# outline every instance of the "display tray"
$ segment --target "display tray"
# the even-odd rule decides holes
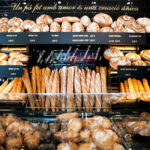
[[[123,120],[123,118],[128,117],[126,116],[130,116],[128,115],[116,115],[112,117],[111,116],[111,120],[113,124],[113,125],[118,132],[125,140],[127,144],[130,148],[130,149],[135,150],[149,150],[150,146],[149,140],[150,142],[150,137],[148,137],[137,135],[132,136],[129,134],[127,132],[124,128],[122,128],[120,124]],[[139,115],[130,115],[131,116],[135,118],[139,117],[137,116]]]
[[[98,44],[121,45],[149,45],[150,38],[149,34],[141,33],[106,33],[100,32],[102,33],[88,32],[70,32],[66,33],[60,32],[50,32],[52,33],[46,32],[25,32],[23,33],[0,33],[0,44]]]

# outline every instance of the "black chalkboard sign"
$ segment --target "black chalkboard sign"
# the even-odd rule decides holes
[[[6,65],[8,66],[4,65],[1,65],[0,68],[0,78],[8,78],[12,77],[10,78],[18,77],[22,77],[22,74],[23,66],[19,65]]]

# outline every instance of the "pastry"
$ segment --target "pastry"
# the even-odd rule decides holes
[[[10,19],[9,20],[8,22],[9,26],[14,27],[22,27],[23,23],[23,20],[19,18],[15,17],[14,17]]]
[[[61,28],[59,24],[56,22],[52,22],[50,26],[50,32],[61,32]]]
[[[135,20],[133,17],[130,16],[124,15],[119,17],[118,16],[117,22],[119,22],[124,26],[126,26],[136,21]]]
[[[121,22],[115,21],[111,24],[111,28],[114,29],[116,29],[124,26],[120,23]]]
[[[113,32],[113,29],[110,27],[102,27],[100,30],[100,32]]]
[[[6,139],[6,144],[5,145],[7,150],[18,149],[20,149],[23,143],[23,140],[22,135],[18,134],[12,134],[14,135],[7,136]]]
[[[54,135],[54,136],[58,141],[67,142],[75,142],[75,143],[80,141],[80,134],[78,132],[70,131],[66,131],[62,132],[56,132]]]
[[[145,28],[139,24],[135,22],[133,22],[131,23],[126,26],[127,32],[136,33],[134,32],[139,33],[145,33]]]
[[[102,89],[101,84],[101,80],[100,73],[96,73],[96,77],[95,81],[96,79],[95,83],[95,87],[96,99],[96,108],[97,112],[100,112],[101,108],[101,91],[102,93],[101,87]]]
[[[72,27],[70,23],[66,21],[64,21],[61,26],[61,30],[62,28],[61,32],[71,32],[72,31]]]
[[[2,126],[0,126],[0,145],[3,145],[5,143],[6,137],[6,133]]]
[[[105,59],[110,60],[112,58],[117,58],[118,57],[119,58],[123,56],[124,56],[123,52],[122,52],[119,50],[115,48],[109,48],[105,50],[103,55]]]
[[[110,15],[102,13],[98,13],[100,14],[95,15],[93,19],[93,21],[99,24],[99,26],[103,27],[107,27],[111,25],[113,21]]]
[[[92,138],[91,140],[91,131],[87,129],[82,130],[80,132],[80,136],[81,142],[82,142],[86,143],[91,142]]]
[[[29,31],[32,27],[33,26],[35,25],[35,22],[31,20],[24,20],[23,23],[23,28],[25,31]]]
[[[78,117],[78,113],[76,112],[72,113],[66,113],[59,115],[57,115],[57,119],[60,121],[65,121],[63,122],[68,121],[73,118],[77,118]]]
[[[145,27],[150,25],[150,19],[146,17],[143,17],[139,18],[135,21],[142,26],[144,26]]]
[[[19,26],[15,26],[8,28],[8,32],[23,32],[23,28]]]
[[[78,118],[74,118],[70,119],[67,125],[68,129],[68,131],[70,131],[79,132],[82,128],[82,121]]]
[[[57,150],[67,150],[65,149],[70,150],[77,150],[78,148],[78,146],[74,143],[61,143],[57,146]]]
[[[120,66],[130,66],[131,65],[131,61],[127,58],[124,56],[116,58],[111,58],[109,62],[110,66],[114,69],[117,69],[119,65]]]
[[[77,70],[75,70],[74,84],[74,88],[76,95],[75,94],[76,101],[76,105],[79,111],[81,110],[82,102],[82,96],[79,94],[83,93],[81,91],[81,77],[80,79],[81,74],[81,70],[79,69]]]
[[[67,17],[62,17],[63,22],[67,21],[68,22],[74,23],[75,22],[80,22],[80,19],[78,17],[66,16]]]
[[[141,58],[145,60],[150,61],[150,50],[144,50],[140,52],[140,54]]]
[[[124,27],[120,27],[122,26],[116,28],[115,27],[113,31],[116,32],[127,32],[127,29]]]
[[[132,64],[134,66],[147,66],[146,62],[145,62],[141,60],[137,60],[139,61],[133,61]]]
[[[39,133],[35,131],[36,132],[27,132],[24,136],[24,143],[28,148],[29,149],[36,149],[38,146],[40,142],[40,134]]]
[[[72,32],[84,32],[84,28],[82,24],[79,22],[75,22],[77,23],[73,23],[72,28]]]
[[[52,17],[49,16],[44,14],[40,16],[36,19],[36,24],[44,24],[49,25],[53,22]]]
[[[141,59],[141,58],[138,54],[134,53],[128,53],[124,56],[126,57],[132,62],[136,61],[140,61]]]
[[[80,22],[85,28],[89,26],[91,23],[91,21],[89,17],[85,15],[81,17]]]
[[[92,22],[91,25],[90,23],[86,29],[87,32],[100,32],[100,30],[99,26],[96,22]]]

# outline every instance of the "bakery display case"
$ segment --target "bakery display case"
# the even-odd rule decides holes
[[[44,150],[51,149],[58,150],[69,149],[73,150],[76,149],[83,150],[87,149],[94,150],[104,149],[109,150],[149,150],[150,128],[149,124],[150,100],[150,49],[150,25],[149,0],[131,0],[94,0],[90,1],[84,0],[80,1],[62,0],[57,1],[35,0],[1,0],[0,5],[0,137],[0,149],[39,149]]]

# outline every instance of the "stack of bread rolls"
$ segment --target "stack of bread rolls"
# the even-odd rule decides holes
[[[26,31],[31,32],[122,32],[141,33],[150,32],[150,19],[145,17],[143,17],[136,19],[131,16],[123,15],[118,17],[117,20],[113,21],[112,17],[108,14],[104,13],[98,13],[91,19],[86,15],[85,15],[80,18],[73,16],[68,16],[57,18],[52,19],[52,17],[43,13],[41,16],[37,17],[35,21],[29,20],[24,20],[24,21],[20,18],[14,17],[10,19],[6,18],[7,17],[0,18],[0,32],[22,32]]]
[[[104,55],[105,60],[106,59],[110,61],[109,62],[110,66],[114,69],[117,69],[119,65],[120,66],[132,66],[130,65],[135,66],[150,66],[150,50],[143,50],[139,53],[141,54],[132,53],[128,53],[124,55],[124,53],[118,49],[116,48],[109,48],[105,50],[103,55]]]
[[[9,55],[8,55],[4,53],[0,53],[0,65],[24,65],[22,64],[27,63],[29,58],[28,57],[28,56],[22,53],[18,52],[10,52]]]
[[[27,70],[25,68],[23,75],[23,80],[27,90],[27,93],[38,93],[39,95],[36,96],[36,98],[30,96],[29,99],[30,107],[33,108],[35,107],[39,109],[41,108],[48,112],[50,110],[54,112],[59,110],[64,111],[73,111],[78,110],[80,111],[83,107],[87,111],[92,111],[95,109],[100,112],[102,106],[106,111],[108,107],[109,110],[109,103],[107,95],[101,96],[101,93],[107,93],[107,72],[105,67],[96,67],[96,72],[95,70],[85,69],[80,69],[76,66],[67,67],[65,66],[63,67],[59,70],[56,69],[52,70],[48,67],[40,69],[38,66],[33,66],[31,72],[31,79],[29,78],[29,74]],[[45,93],[45,95],[40,94],[42,93]]]
[[[148,101],[149,103],[150,99],[150,88],[149,83],[147,79],[143,78],[142,81],[138,80],[134,78],[132,79],[133,78],[129,78],[123,82],[120,83],[120,92],[122,93],[121,100],[139,100]]]
[[[58,115],[57,118],[61,124],[62,126],[61,131],[55,133],[54,136],[56,139],[57,140],[61,142],[57,147],[57,150],[62,150],[66,149],[71,150],[87,150],[85,149],[94,150],[117,150],[117,149],[121,150],[125,150],[123,146],[122,145],[121,146],[122,142],[119,136],[113,131],[111,122],[108,118],[100,116],[95,116],[92,118],[87,118],[82,120],[78,117],[78,113],[65,113],[67,114]],[[66,126],[65,128],[63,127]]]

